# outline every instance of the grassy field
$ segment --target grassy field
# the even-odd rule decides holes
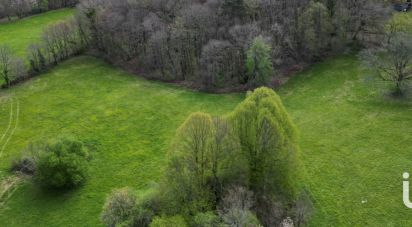
[[[10,23],[0,24],[0,44],[5,44],[10,46],[14,52],[19,56],[24,57],[27,49],[30,44],[38,42],[41,38],[42,33],[44,28],[49,25],[65,19],[70,18],[73,14],[73,9],[63,9],[59,10],[51,11],[45,13],[29,17],[11,22]]]
[[[143,80],[108,65],[97,59],[83,56],[69,60],[48,73],[8,90],[0,90],[0,170],[6,175],[11,162],[30,142],[65,135],[71,135],[97,147],[92,153],[91,174],[86,184],[81,188],[61,194],[42,192],[31,183],[22,183],[0,213],[0,226],[100,226],[99,216],[105,197],[113,188],[131,186],[141,191],[146,190],[149,184],[159,178],[165,163],[165,154],[176,129],[191,112],[200,111],[221,114],[232,110],[243,98],[243,94],[215,95],[195,92],[165,84]],[[316,210],[310,226],[411,226],[410,211],[402,204],[402,172],[407,171],[412,172],[412,94],[400,101],[389,98],[387,85],[374,80],[360,66],[355,56],[342,56],[318,64],[294,77],[278,91],[301,132],[302,156],[306,172],[304,183],[313,194]],[[410,14],[402,14],[398,19],[406,21]]]
[[[287,108],[301,132],[301,144],[303,159],[307,173],[305,182],[313,194],[316,206],[316,212],[312,220],[312,226],[411,226],[410,211],[402,203],[402,172],[407,171],[412,172],[412,102],[410,97],[403,100],[394,100],[387,95],[387,86],[371,79],[366,72],[361,69],[356,58],[352,56],[346,56],[331,60],[318,64],[311,69],[294,77],[287,85],[280,90],[280,94]]]
[[[145,81],[115,69],[98,60],[88,57],[80,57],[68,61],[49,73],[8,91],[0,92],[0,124],[1,134],[7,128],[11,103],[20,104],[20,113],[16,130],[1,158],[0,167],[1,171],[7,171],[11,161],[30,141],[51,138],[61,135],[71,135],[88,143],[97,145],[97,151],[92,153],[91,176],[85,186],[77,190],[58,195],[51,193],[43,193],[31,184],[25,184],[18,190],[7,205],[9,209],[4,210],[0,216],[0,223],[6,223],[10,226],[93,226],[99,225],[99,215],[106,195],[114,188],[129,185],[138,189],[145,189],[150,182],[156,181],[162,172],[168,143],[173,136],[176,129],[191,112],[204,111],[216,114],[221,114],[232,110],[241,99],[242,95],[216,95],[199,93],[159,83]],[[12,127],[17,119],[13,117]]]

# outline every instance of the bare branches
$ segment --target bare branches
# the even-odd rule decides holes
[[[246,51],[257,36],[270,37],[272,64],[276,67],[290,67],[301,62],[318,60],[331,53],[340,51],[349,43],[354,42],[364,44],[383,35],[383,25],[387,17],[383,5],[372,0],[355,1],[351,0],[340,1],[336,0],[319,1],[301,0],[193,0],[156,0],[150,1],[102,0],[83,0],[79,7],[83,24],[89,27],[82,26],[82,31],[90,30],[91,44],[106,58],[115,63],[121,63],[135,71],[144,72],[148,77],[171,81],[189,81],[197,83],[206,88],[227,87],[249,83],[245,67]],[[232,62],[228,61],[223,64],[217,63],[223,61],[221,57],[207,57],[206,55],[219,52],[216,45],[210,45],[216,40],[224,42],[226,46],[231,46]]]
[[[363,61],[365,65],[372,69],[381,80],[393,83],[395,86],[395,95],[402,95],[406,80],[410,80],[412,77],[412,43],[410,35],[391,29],[387,35],[388,39],[382,43],[382,46],[378,48],[370,49],[361,52],[360,57]]]

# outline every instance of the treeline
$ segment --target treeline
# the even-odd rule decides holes
[[[148,77],[161,80],[189,82],[206,89],[231,88],[238,86],[254,86],[271,82],[280,71],[295,68],[301,64],[314,62],[334,53],[339,53],[349,48],[357,48],[367,45],[377,43],[384,30],[383,26],[390,13],[388,5],[380,0],[216,0],[152,0],[148,1],[136,0],[83,0],[78,7],[80,17],[92,40],[93,47],[103,56],[112,62],[126,67],[130,70]],[[257,38],[264,41],[265,48],[259,48],[258,56],[269,61],[271,65],[263,67],[275,69],[256,74],[256,68],[250,68],[247,59],[258,58],[253,55],[248,55]],[[264,78],[256,78],[259,74]]]
[[[48,70],[50,66],[56,65],[60,62],[70,57],[83,51],[87,46],[87,40],[84,36],[76,19],[71,19],[69,20],[48,26],[43,32],[41,41],[30,45],[27,50],[27,54],[25,58],[15,55],[12,49],[6,45],[0,45],[0,75],[3,80],[2,87],[9,87],[9,86]]]
[[[137,197],[135,192],[128,188],[116,190],[109,196],[102,213],[101,219],[108,226],[205,226],[248,226],[252,227],[265,226],[301,226],[306,223],[313,209],[310,196],[302,190],[301,177],[303,173],[300,161],[297,131],[277,94],[269,88],[260,88],[251,93],[230,115],[217,117],[204,113],[193,113],[178,130],[170,151],[164,179],[148,193]]]
[[[78,2],[78,0],[0,0],[0,18],[8,18],[9,21],[14,17],[22,18],[31,15],[48,11],[49,10],[57,9],[67,7],[74,7]]]

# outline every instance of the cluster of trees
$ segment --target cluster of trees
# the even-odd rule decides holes
[[[137,198],[131,189],[122,189],[114,191],[109,197],[103,209],[102,220],[108,226],[163,226],[160,224],[174,221],[181,224],[175,226],[249,226],[277,226],[284,222],[289,224],[293,218],[295,225],[300,226],[306,222],[311,210],[311,203],[307,194],[303,193],[300,183],[302,169],[300,164],[297,131],[276,93],[268,88],[259,88],[252,93],[227,117],[216,117],[203,113],[194,113],[179,128],[169,156],[169,163],[165,172],[165,177],[153,191],[144,197]]]
[[[74,7],[78,2],[78,0],[0,0],[0,18],[8,18],[10,21],[14,17],[22,18],[34,14],[44,12],[49,10],[61,8],[66,7]]]
[[[71,56],[79,53],[85,49],[87,45],[87,41],[76,19],[73,19],[51,25],[44,30],[41,41],[40,43],[31,44],[27,50],[27,55],[25,59],[15,55],[10,47],[6,45],[0,45],[0,75],[4,82],[3,87],[7,87],[24,79],[38,74],[47,70],[51,65],[55,65]]]
[[[171,81],[190,81],[209,89],[249,84],[255,86],[267,83],[269,78],[273,77],[279,69],[284,69],[303,62],[312,62],[349,47],[357,47],[376,42],[383,33],[383,27],[389,14],[388,6],[381,0],[213,0],[155,0],[151,1],[131,0],[83,0],[78,7],[80,17],[91,38],[93,47],[109,60],[152,78]],[[271,63],[251,69],[252,60]],[[250,54],[256,53],[259,49],[259,54],[249,58]],[[264,60],[260,61],[261,56]]]

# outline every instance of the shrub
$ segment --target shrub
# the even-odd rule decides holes
[[[86,178],[88,170],[88,152],[81,142],[68,139],[62,139],[54,143],[46,145],[40,153],[37,165],[37,170],[35,176],[36,180],[42,185],[49,188],[69,188],[77,186],[84,182]]]
[[[36,170],[36,163],[33,157],[25,156],[22,157],[22,158],[14,160],[12,162],[11,170],[14,172],[18,172],[23,173],[29,175],[34,175],[34,174]]]
[[[294,224],[295,222],[297,226],[305,226],[305,225],[308,221],[314,210],[314,208],[309,192],[305,191],[302,191],[295,204],[294,211],[295,218],[294,219]]]
[[[128,226],[131,225],[133,217],[136,211],[136,197],[133,191],[129,188],[124,188],[120,189],[115,189],[108,197],[102,211],[101,218],[102,222],[108,226],[115,226],[121,224],[124,226]]]
[[[30,143],[28,147],[22,152],[22,156],[20,158],[16,159],[13,160],[11,166],[11,171],[23,173],[29,175],[34,175],[36,171],[39,156],[39,152],[44,148],[44,145],[40,143]]]
[[[229,226],[246,226],[250,227],[255,226],[259,226],[259,222],[256,216],[250,210],[253,205],[253,193],[242,187],[231,187],[227,192],[223,198],[220,207],[219,213],[224,223]]]
[[[167,217],[155,217],[153,221],[150,225],[150,227],[184,227],[188,226],[185,221],[183,217],[179,215],[175,216]]]

